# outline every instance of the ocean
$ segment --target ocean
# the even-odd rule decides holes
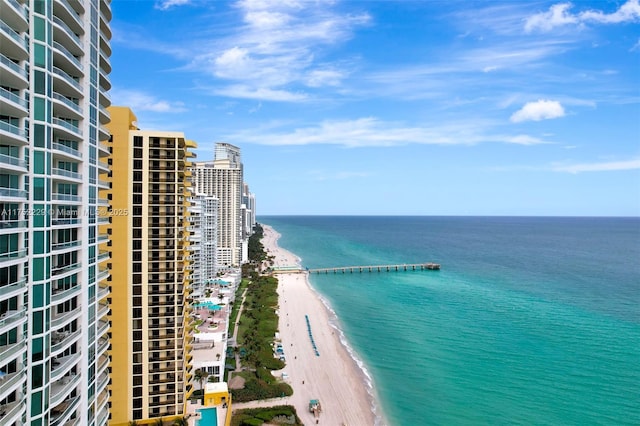
[[[271,226],[282,235],[279,245],[299,256],[304,267],[313,268],[340,266],[434,262],[442,264],[441,271],[421,271],[311,275],[311,284],[331,306],[337,317],[336,322],[371,378],[383,414],[389,425],[640,425],[640,218],[435,217],[263,216],[257,221]]]

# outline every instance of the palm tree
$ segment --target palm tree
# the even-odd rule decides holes
[[[137,422],[134,420],[130,421],[128,423],[129,426],[137,426]]]
[[[187,426],[189,425],[188,421],[186,417],[182,417],[175,419],[173,423],[174,426]]]
[[[196,369],[194,373],[194,378],[198,381],[200,385],[200,389],[203,390],[203,383],[207,378],[210,374],[205,370],[200,369]],[[203,400],[204,398],[204,390],[203,392]]]

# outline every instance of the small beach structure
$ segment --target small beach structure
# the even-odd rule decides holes
[[[322,408],[319,400],[317,399],[311,399],[309,403],[309,411],[313,413],[314,417],[318,418],[322,410]]]

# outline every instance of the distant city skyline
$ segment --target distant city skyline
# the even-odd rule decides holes
[[[135,109],[141,128],[179,130],[198,143],[197,161],[213,160],[215,142],[224,141],[242,148],[245,178],[258,198],[257,215],[294,214],[639,216],[640,210],[640,5],[638,0],[603,2],[475,2],[263,1],[215,2],[179,0],[132,2],[113,1],[112,103]]]

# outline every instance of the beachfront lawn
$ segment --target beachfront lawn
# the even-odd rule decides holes
[[[231,421],[231,426],[242,426],[246,425],[251,426],[258,426],[267,423],[277,425],[284,424],[296,426],[302,426],[303,424],[297,415],[295,407],[286,405],[288,406],[278,406],[266,408],[246,409],[239,410],[234,412]]]
[[[259,373],[256,371],[245,371],[233,374],[238,374],[245,379],[244,389],[231,389],[232,399],[235,402],[244,402],[292,395],[293,391],[290,385],[276,381],[270,373],[265,370],[266,374],[263,372]],[[271,378],[269,383],[263,379],[267,373]]]
[[[278,283],[276,277],[260,276],[252,280],[248,285],[248,289],[245,299],[242,316],[239,322],[238,339],[238,346],[244,348],[247,354],[242,363],[254,368],[261,366],[271,369],[281,369],[284,365],[281,361],[274,359],[272,355],[272,344],[275,334],[278,330],[278,317],[275,311],[277,307],[277,295],[276,291]]]
[[[231,336],[233,335],[235,328],[235,324],[240,306],[240,303],[233,303],[229,321],[229,326],[228,335]],[[243,293],[249,282],[250,281],[246,279],[242,279],[241,282],[236,291],[235,298],[236,301],[240,301]]]

